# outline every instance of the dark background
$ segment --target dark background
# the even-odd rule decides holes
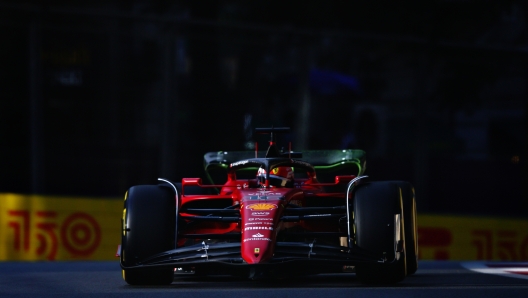
[[[0,192],[59,195],[120,197],[130,185],[154,183],[159,176],[173,180],[202,176],[202,156],[207,151],[252,149],[253,144],[252,127],[291,126],[293,150],[359,148],[367,151],[367,174],[375,180],[398,179],[411,181],[416,187],[418,207],[421,212],[522,216],[528,216],[527,124],[528,98],[528,4],[524,1],[444,0],[402,4],[397,1],[100,1],[0,1]]]

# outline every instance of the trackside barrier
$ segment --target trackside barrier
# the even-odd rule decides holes
[[[115,255],[120,239],[120,222],[122,215],[123,201],[118,199],[62,198],[47,196],[8,194],[0,194],[0,261],[81,260],[115,260]]]
[[[123,204],[122,199],[81,198],[10,194],[0,194],[0,261],[91,260],[116,260],[115,255],[121,236],[120,226]],[[434,215],[419,214],[417,219],[418,225],[419,251],[420,260],[499,260],[528,261],[528,220]]]
[[[528,261],[528,220],[472,217],[429,215],[419,215],[417,220],[418,224],[419,254],[420,259],[437,260],[491,260],[514,261]]]

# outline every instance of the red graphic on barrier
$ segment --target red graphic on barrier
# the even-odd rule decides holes
[[[523,238],[518,232],[510,230],[499,230],[495,232],[491,230],[473,230],[472,233],[473,239],[472,243],[477,249],[477,260],[490,260],[495,259],[516,261],[519,260],[528,260],[528,234]]]
[[[448,247],[451,245],[453,237],[451,231],[445,228],[418,227],[418,236],[420,248],[432,248],[435,250],[433,256],[434,260],[448,260],[449,256]]]
[[[477,259],[480,260],[485,260],[483,259],[492,260],[492,249],[493,251],[492,244],[493,246],[492,237],[492,231],[488,230],[473,230],[472,235],[474,240],[471,242],[477,249]]]
[[[29,251],[30,237],[29,229],[30,221],[30,216],[29,211],[11,210],[7,213],[11,217],[22,217],[22,224],[18,221],[13,221],[9,222],[9,227],[13,228],[14,232],[14,247],[16,251],[20,251],[21,242],[23,242],[24,251]]]
[[[88,214],[79,212],[71,215],[64,221],[61,230],[61,241],[65,248],[71,253],[76,256],[87,256],[93,253],[99,245],[101,238],[101,230],[96,220]]]
[[[521,260],[528,260],[528,235],[527,235],[522,242],[520,246],[521,258]]]
[[[98,248],[101,241],[101,229],[98,223],[91,215],[81,212],[74,213],[68,216],[62,223],[58,223],[58,213],[54,211],[37,211],[31,214],[29,210],[8,210],[8,216],[13,219],[8,222],[8,226],[13,229],[13,238],[14,236],[13,249],[16,251],[23,251],[27,253],[34,253],[38,256],[43,256],[48,260],[55,260],[60,246],[64,247],[73,257],[88,257]],[[31,243],[31,239],[35,239],[38,243],[34,251],[30,251]],[[60,241],[57,233],[60,232]]]
[[[499,259],[504,260],[518,260],[518,256],[516,248],[517,244],[517,232],[513,231],[498,231],[497,235],[498,235],[497,245],[498,247],[498,255]]]
[[[54,222],[50,222],[47,220],[56,220],[57,214],[56,212],[44,211],[36,211],[36,217],[40,220],[42,219],[43,222],[39,222],[35,225],[38,230],[36,236],[39,241],[39,245],[36,251],[37,255],[40,256],[48,252],[46,258],[49,260],[55,260],[56,255],[58,250],[58,240],[55,231],[58,225]],[[51,243],[48,249],[48,239]]]
[[[510,230],[475,229],[471,231],[467,238],[476,250],[475,260],[493,260],[524,261],[528,260],[528,234],[521,233],[517,231]],[[446,260],[450,258],[449,249],[453,241],[453,234],[448,228],[428,227],[420,227],[418,231],[419,244],[421,249],[433,249],[433,259],[438,260]]]

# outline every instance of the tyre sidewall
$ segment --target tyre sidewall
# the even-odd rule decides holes
[[[402,198],[404,214],[405,228],[406,257],[407,267],[407,275],[413,274],[417,271],[418,265],[418,250],[417,223],[417,214],[415,194],[414,188],[409,182],[403,181],[390,181],[396,184],[400,187],[402,194]]]
[[[151,256],[175,248],[175,192],[169,187],[158,185],[138,185],[130,188],[125,197],[122,226],[121,262],[123,266],[127,267],[140,265],[143,260]],[[127,269],[123,271],[123,278],[130,284],[167,284],[173,281],[173,268],[162,268],[160,269]]]
[[[400,217],[400,236],[403,240],[404,250],[398,254],[399,259],[395,259],[396,255],[395,251],[394,218],[394,214],[403,214],[403,205],[398,184],[387,182],[371,182],[358,187],[354,194],[354,216],[355,244],[361,248],[384,256],[389,263],[361,263],[356,266],[356,273],[359,280],[368,283],[387,284],[402,281],[406,275],[405,246],[405,225],[403,216]]]

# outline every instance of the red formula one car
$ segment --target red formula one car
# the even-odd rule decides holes
[[[150,284],[171,284],[176,272],[189,272],[200,275],[225,273],[252,278],[274,277],[292,274],[311,274],[335,272],[355,272],[358,279],[364,282],[384,284],[398,282],[416,271],[418,250],[416,227],[416,207],[413,188],[408,182],[398,181],[369,182],[363,175],[366,163],[365,152],[358,150],[326,150],[298,153],[278,150],[273,134],[285,132],[288,128],[262,128],[256,132],[272,135],[264,157],[258,157],[259,152],[213,152],[205,154],[205,171],[213,184],[204,184],[201,178],[183,178],[180,185],[161,178],[159,185],[141,185],[130,187],[125,196],[122,224],[122,241],[119,251],[124,280],[131,285]]]

